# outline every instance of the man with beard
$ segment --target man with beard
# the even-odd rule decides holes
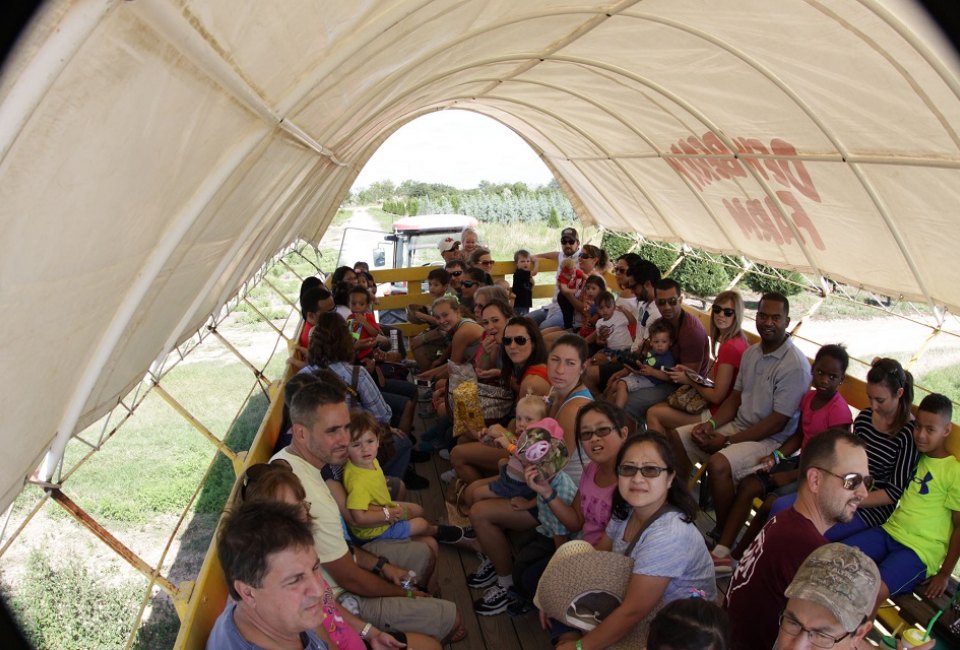
[[[732,649],[753,650],[772,647],[778,635],[778,619],[786,603],[785,591],[802,563],[815,549],[826,544],[823,533],[835,524],[849,522],[872,485],[864,443],[856,436],[842,429],[831,429],[811,439],[801,457],[798,497],[793,507],[779,513],[766,524],[757,538],[749,547],[733,574],[727,596],[727,608],[731,619]]]
[[[536,258],[557,260],[557,276],[560,272],[562,263],[567,258],[577,259],[580,254],[580,244],[578,232],[572,226],[561,230],[560,251],[537,254]],[[563,316],[557,301],[558,289],[556,289],[551,303],[534,311],[529,312],[528,316],[538,323],[541,328],[563,326]]]
[[[350,437],[348,429],[350,416],[344,392],[331,384],[316,382],[305,385],[292,396],[290,406],[293,436],[291,444],[275,454],[271,460],[282,459],[288,463],[303,485],[315,525],[314,532],[315,547],[324,575],[341,604],[353,613],[381,628],[387,625],[405,632],[418,632],[442,640],[463,638],[458,610],[453,603],[400,585],[410,568],[423,584],[427,584],[433,569],[435,552],[422,541],[376,540],[351,551],[346,540],[338,504],[320,473],[327,464],[337,465],[346,462]]]

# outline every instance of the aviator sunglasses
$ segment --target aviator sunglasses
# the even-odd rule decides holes
[[[874,487],[875,480],[871,475],[864,476],[858,473],[848,473],[844,475],[840,475],[821,467],[813,467],[841,480],[843,488],[851,491],[857,489],[862,483],[869,492]]]
[[[528,337],[521,335],[512,337],[508,336],[502,337],[502,342],[506,347],[515,343],[520,346],[526,345],[529,340]]]

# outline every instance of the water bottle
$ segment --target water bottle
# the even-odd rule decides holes
[[[409,570],[407,576],[401,580],[401,587],[408,591],[414,591],[417,587],[415,580],[416,580],[416,574],[413,570]]]
[[[398,332],[395,328],[390,331],[390,348],[391,352],[399,352],[399,347]]]

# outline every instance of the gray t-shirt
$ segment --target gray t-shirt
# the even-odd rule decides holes
[[[634,561],[634,574],[671,578],[662,598],[663,603],[690,597],[694,590],[702,591],[710,601],[716,597],[716,583],[714,566],[702,536],[694,524],[683,521],[681,512],[666,512],[650,525],[641,535],[631,554]],[[611,517],[605,532],[613,542],[613,552],[623,554],[630,543],[622,538],[629,518],[622,520]]]
[[[810,364],[803,353],[795,347],[789,336],[783,344],[771,353],[764,354],[759,343],[750,346],[743,354],[734,389],[741,393],[741,401],[734,423],[736,429],[741,432],[774,412],[790,417],[783,430],[772,435],[770,439],[781,443],[795,431],[800,417],[799,408],[800,401],[809,388],[811,380]]]
[[[234,620],[234,613],[237,605],[235,601],[229,600],[225,609],[217,619],[206,643],[206,650],[263,650],[262,647],[247,641],[240,633]],[[328,650],[327,644],[317,636],[313,630],[306,630],[300,634],[305,650]]]

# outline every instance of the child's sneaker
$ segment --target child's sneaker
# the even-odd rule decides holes
[[[450,483],[457,479],[456,469],[451,469],[441,473],[440,476],[441,481],[445,483]]]
[[[446,544],[456,544],[461,542],[472,541],[477,539],[472,527],[464,527],[440,524],[438,527],[438,531],[435,537],[439,542]]]
[[[511,600],[508,594],[508,590],[499,584],[495,584],[488,588],[482,597],[474,602],[474,607],[475,611],[478,615],[485,616],[492,616],[506,611]]]
[[[534,610],[534,605],[525,599],[517,597],[516,594],[510,594],[512,602],[509,603],[506,610],[509,616],[514,617],[522,617]]]
[[[467,580],[468,587],[472,589],[480,589],[488,587],[496,582],[496,571],[491,561],[488,557],[481,555],[482,560],[481,563],[476,571],[468,575]]]
[[[715,570],[715,575],[719,577],[731,575],[736,566],[737,562],[729,555],[722,557],[718,557],[711,553],[711,558],[713,562]]]

